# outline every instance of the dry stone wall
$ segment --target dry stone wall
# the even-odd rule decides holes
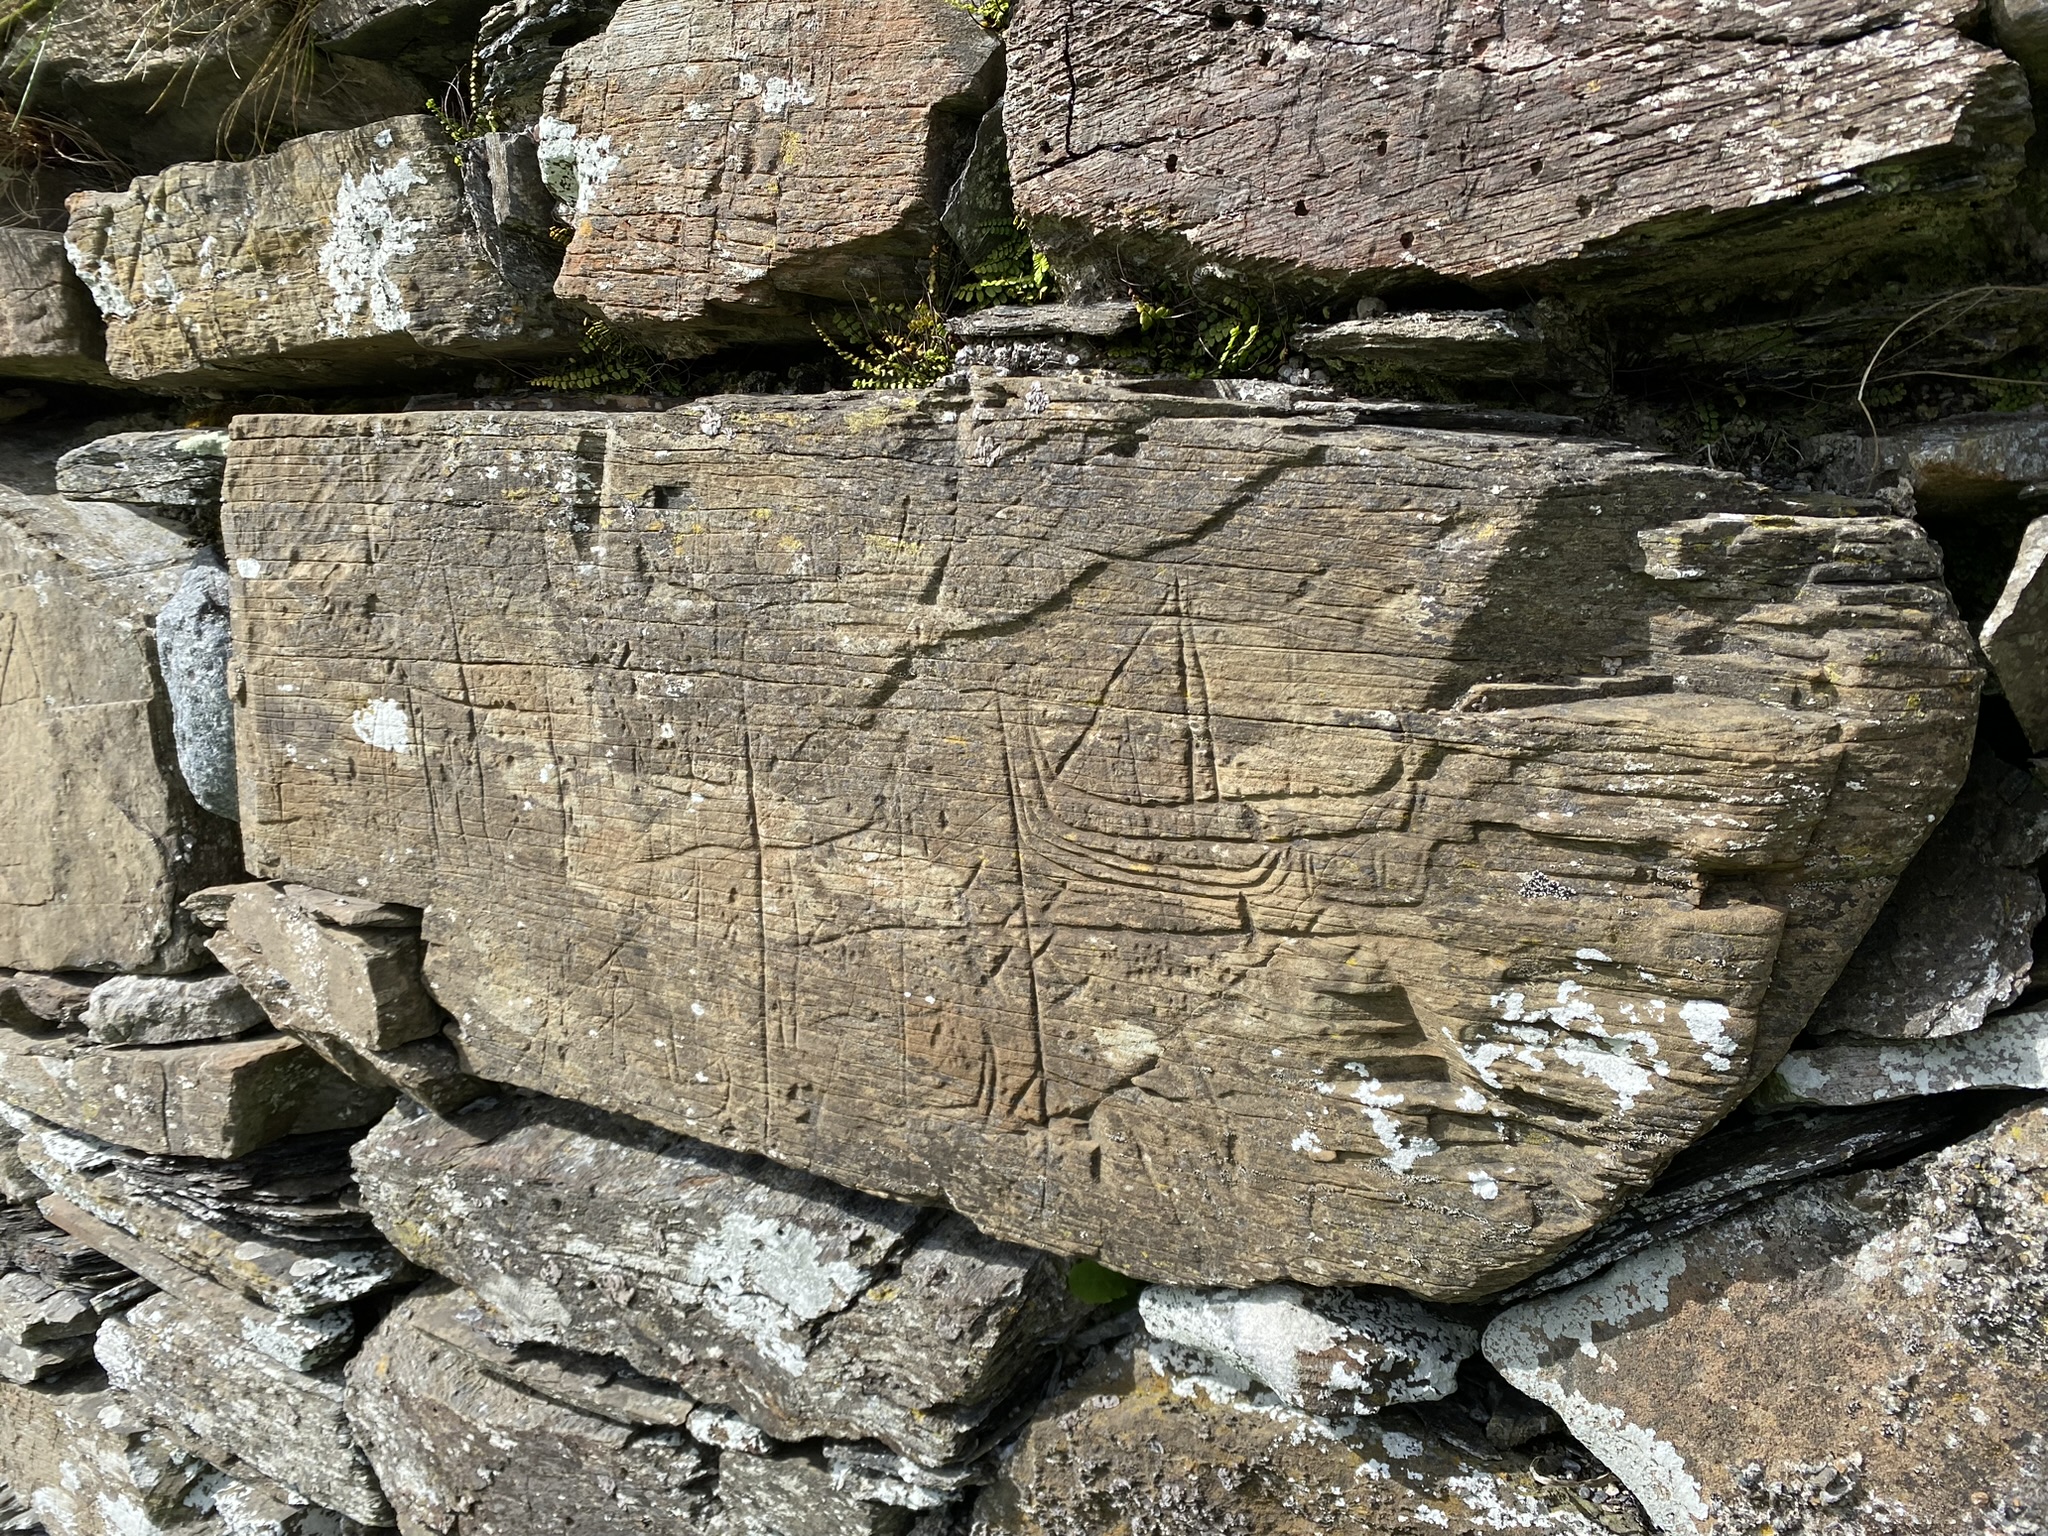
[[[59,1536],[1536,1536],[2041,1536],[2048,1528],[2048,1120],[2048,413],[2048,180],[2032,143],[2048,26],[2024,4],[1467,8],[1005,0],[37,0],[0,17],[0,1530]]]

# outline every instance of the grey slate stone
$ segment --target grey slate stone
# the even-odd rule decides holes
[[[80,1022],[95,1045],[161,1045],[227,1039],[246,1034],[268,1023],[264,1014],[237,979],[225,972],[171,977],[124,976],[108,979],[94,988]]]
[[[1872,1040],[1846,1035],[1829,1035],[1818,1047],[1792,1052],[1758,1091],[1763,1103],[1853,1106],[1973,1089],[2048,1089],[2048,1010],[2037,1009],[1996,1017],[1961,1035],[1935,1039]]]
[[[731,1409],[776,1438],[875,1438],[922,1463],[940,1465],[976,1451],[1005,1429],[1008,1399],[1038,1379],[1046,1350],[1080,1315],[1058,1260],[982,1237],[964,1220],[837,1188],[821,1180],[565,1102],[523,1097],[475,1108],[448,1121],[395,1111],[355,1150],[363,1201],[407,1256],[475,1291],[490,1306],[502,1336],[616,1356],[704,1402]]]
[[[85,443],[64,453],[56,464],[56,488],[60,494],[88,500],[111,500],[148,511],[207,538],[217,526],[227,449],[226,433],[215,430],[176,429],[117,433]]]
[[[159,660],[170,705],[178,766],[195,800],[213,814],[233,822],[239,815],[235,768],[233,716],[228,677],[232,652],[228,608],[228,578],[214,551],[204,550],[186,570],[174,595],[157,616],[156,629]]]
[[[1986,1016],[2020,999],[2034,964],[2033,936],[2048,908],[2037,866],[2048,850],[2048,793],[2028,774],[1980,750],[1952,808],[1903,873],[1895,890],[1809,1023],[1809,1032],[1907,1039],[1958,1034],[1978,1027]]]
[[[647,1395],[629,1387],[614,1391],[592,1377],[571,1397],[550,1377],[493,1343],[480,1328],[476,1299],[460,1291],[429,1290],[407,1298],[378,1326],[347,1370],[347,1410],[393,1501],[400,1529],[409,1536],[521,1536],[542,1530],[580,1536],[622,1536],[704,1530],[717,1462],[679,1428],[657,1398],[651,1424],[643,1416]]]
[[[1478,1349],[1478,1331],[1405,1297],[1335,1289],[1309,1290],[1286,1283],[1244,1291],[1155,1286],[1144,1291],[1139,1306],[1148,1332],[1156,1339],[1197,1349],[1254,1378],[1289,1406],[1330,1418],[1369,1414],[1389,1405],[1438,1400],[1456,1392],[1458,1366]]]
[[[2025,530],[2015,564],[2000,598],[1981,630],[1980,641],[2005,697],[2037,753],[2048,754],[2048,516],[2035,519]]]
[[[336,1367],[310,1372],[292,1370],[222,1327],[208,1313],[161,1292],[101,1328],[95,1351],[109,1378],[141,1415],[209,1459],[219,1454],[243,1460],[286,1487],[369,1526],[392,1524],[391,1510],[343,1412],[343,1378]]]
[[[415,1272],[377,1233],[356,1204],[346,1160],[346,1136],[294,1138],[233,1162],[148,1157],[48,1125],[33,1124],[19,1147],[25,1162],[43,1185],[98,1220],[134,1236],[164,1257],[273,1311],[292,1316],[315,1315],[408,1282]]]

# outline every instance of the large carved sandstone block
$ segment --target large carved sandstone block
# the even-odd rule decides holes
[[[200,809],[178,770],[171,709],[154,642],[155,617],[172,597],[195,547],[192,540],[122,507],[19,494],[0,487],[0,964],[35,970],[181,971],[205,959],[199,930],[177,909],[182,896],[224,878],[238,863],[232,826]]]
[[[1911,522],[1832,500],[1780,501],[1741,481],[1599,442],[1372,427],[1339,405],[1300,412],[1014,377],[918,396],[722,398],[666,414],[241,418],[225,507],[243,693],[238,719],[246,850],[258,872],[426,908],[427,975],[477,1074],[599,1104],[871,1190],[946,1202],[992,1233],[1175,1282],[1388,1282],[1442,1297],[1482,1294],[1538,1267],[1731,1107],[1782,1055],[1962,776],[1977,676],[1930,547]]]
[[[573,210],[575,233],[556,290],[680,353],[707,351],[728,340],[783,336],[811,339],[806,302],[898,299],[919,291],[915,267],[933,252],[946,195],[969,153],[977,121],[1001,86],[999,45],[961,10],[936,0],[788,5],[769,0],[720,3],[626,0],[603,33],[567,52],[550,85],[540,135],[550,182]]]
[[[1910,243],[1900,193],[2009,187],[2032,124],[2020,67],[1958,31],[1954,7],[1929,0],[1887,10],[1856,0],[1798,0],[1787,8],[1717,0],[1701,5],[1420,8],[1381,0],[1256,4],[1203,0],[1026,0],[1008,31],[1009,84],[1004,111],[1017,204],[1038,239],[1071,265],[1127,273],[1150,262],[1216,263],[1278,277],[1380,287],[1409,270],[1473,281],[1545,279],[1590,256],[1608,285],[1644,242],[1664,252],[1652,280],[1684,288],[1691,273],[1682,246],[1707,249],[1717,290],[1745,276],[1744,257],[1776,273],[1841,261],[1846,246],[1775,227],[1765,215],[1823,206],[1833,228],[1863,224]]]
[[[549,296],[553,257],[544,237],[548,217],[530,142],[474,143],[460,155],[435,122],[421,115],[301,138],[257,160],[182,164],[135,180],[125,191],[74,196],[67,239],[73,262],[108,322],[107,365],[117,377],[173,388],[372,379],[454,358],[484,359],[559,353],[572,342],[577,326]]]

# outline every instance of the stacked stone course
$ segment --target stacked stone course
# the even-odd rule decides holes
[[[2048,336],[2048,197],[2033,142],[2045,16],[1848,0],[1433,11],[1387,3],[864,0],[40,0],[0,26],[0,887],[0,1530],[71,1536],[1356,1536],[1439,1531],[1535,1536],[2039,1536],[2048,1529],[2048,698],[2048,426],[2032,396]]]

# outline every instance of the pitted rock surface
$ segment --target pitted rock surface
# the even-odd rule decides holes
[[[1841,261],[1864,220],[1901,249],[1900,195],[1920,189],[1965,195],[2009,186],[2031,124],[2020,67],[1957,30],[1953,8],[1934,0],[1885,10],[1857,0],[1807,0],[1771,9],[1744,2],[1448,12],[1376,0],[1339,4],[1113,0],[1032,0],[1007,31],[1009,80],[1004,109],[1017,205],[1039,244],[1104,285],[1133,270],[1197,268],[1354,291],[1417,273],[1484,283],[1600,275],[1606,300],[1625,296],[1621,281],[1681,285],[1696,270],[1720,292]],[[1759,215],[1832,202],[1824,224],[1777,228]]]
[[[1960,780],[1978,676],[1927,542],[1911,522],[1829,498],[1781,501],[1740,480],[1597,442],[1358,425],[1341,405],[1295,409],[1046,379],[988,378],[921,396],[720,397],[664,415],[437,414],[239,420],[225,518],[245,701],[238,718],[246,854],[254,871],[426,908],[427,976],[476,1075],[591,1102],[862,1187],[947,1203],[993,1234],[1175,1283],[1387,1283],[1443,1298],[1485,1293],[1537,1268],[1730,1108],[1781,1056]]]

